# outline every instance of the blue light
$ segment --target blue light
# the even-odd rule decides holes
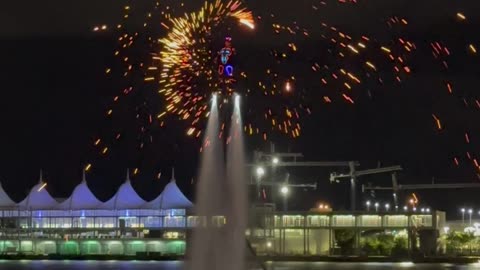
[[[224,48],[220,51],[221,61],[223,65],[224,63],[224,65],[228,63],[229,58],[232,53],[230,49],[228,48]]]
[[[233,66],[229,65],[228,64],[225,68],[226,74],[230,77],[234,76],[233,75]]]

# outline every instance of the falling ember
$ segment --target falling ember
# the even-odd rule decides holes
[[[345,94],[342,94],[343,98],[352,104],[354,104],[354,102],[352,98]]]
[[[90,164],[88,164],[85,168],[85,169],[83,170],[88,171],[91,169],[92,165]]]
[[[442,128],[442,125],[440,119],[434,114],[432,114],[432,116],[434,119],[436,123],[438,131],[439,130],[443,129]]]
[[[289,81],[287,81],[285,85],[285,91],[290,92],[292,88],[291,89],[291,85]]]
[[[255,26],[252,21],[251,21],[244,19],[240,19],[239,21],[241,24],[245,25],[251,29],[255,29]]]
[[[382,50],[387,53],[391,53],[391,50],[389,48],[385,47],[381,47]]]
[[[452,94],[453,93],[453,89],[451,84],[449,83],[447,83],[447,88],[449,93]]]
[[[43,185],[38,188],[37,192],[39,192],[44,189],[47,185],[47,183],[43,183]]]
[[[367,66],[368,66],[374,70],[376,71],[376,67],[370,62],[366,62]]]
[[[476,47],[472,44],[470,44],[469,47],[470,51],[474,54],[478,53],[477,52],[477,51]]]
[[[458,12],[460,13],[457,13],[457,18],[461,20],[466,20],[466,16],[462,13]]]

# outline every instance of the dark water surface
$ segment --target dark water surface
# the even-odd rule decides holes
[[[183,270],[184,262],[174,261],[169,262],[147,261],[54,261],[34,261],[23,260],[19,261],[0,261],[0,269],[17,270],[111,270]],[[480,269],[480,263],[464,265],[440,264],[424,264],[402,263],[347,263],[313,262],[283,262],[279,263],[267,263],[268,270],[358,270],[396,270],[407,269],[430,270],[448,269],[457,270],[465,270]]]

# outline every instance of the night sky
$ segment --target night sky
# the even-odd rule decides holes
[[[119,92],[115,81],[104,77],[104,71],[111,61],[116,36],[108,32],[100,34],[92,32],[93,26],[101,24],[114,25],[120,19],[123,6],[128,3],[137,9],[148,9],[150,1],[87,0],[79,1],[22,1],[3,2],[0,11],[0,77],[2,90],[0,122],[0,179],[5,190],[19,201],[38,180],[39,169],[43,169],[50,193],[56,197],[66,197],[81,179],[81,169],[92,160],[94,167],[87,177],[92,190],[100,199],[108,199],[125,179],[126,168],[140,167],[140,174],[133,178],[133,185],[145,199],[152,199],[170,179],[170,168],[175,165],[178,184],[190,198],[194,194],[191,179],[196,176],[198,159],[198,141],[185,137],[185,123],[170,121],[165,129],[151,128],[155,141],[144,150],[138,150],[134,107],[147,99],[149,107],[161,106],[162,101],[152,88],[146,87],[120,104],[120,113],[111,121],[106,121],[105,112],[113,96]],[[480,134],[478,122],[480,112],[467,111],[444,94],[444,84],[438,77],[440,73],[431,71],[435,65],[430,58],[430,51],[419,49],[414,76],[386,91],[374,91],[373,96],[361,95],[354,106],[339,102],[326,105],[319,100],[307,100],[311,104],[316,104],[313,115],[303,120],[303,136],[297,140],[273,136],[278,151],[302,151],[308,160],[359,160],[363,168],[400,164],[406,169],[400,176],[400,183],[430,183],[434,177],[439,182],[466,182],[479,181],[471,165],[453,166],[452,155],[463,152],[462,136],[467,129],[473,140],[468,150],[479,150],[479,141],[474,138]],[[295,20],[313,30],[311,34],[320,33],[320,18],[350,33],[388,39],[390,34],[385,26],[384,19],[395,15],[408,18],[410,24],[408,36],[419,44],[428,40],[440,40],[462,50],[466,41],[480,44],[478,34],[480,5],[479,1],[407,0],[359,1],[359,5],[347,5],[329,1],[327,6],[321,6],[317,0],[283,1],[247,1],[247,6],[256,14],[276,13],[278,21],[290,22]],[[305,200],[291,200],[291,208],[306,209],[319,200],[331,202],[338,208],[347,207],[348,186],[330,184],[328,178],[329,169],[314,169],[305,171],[289,171],[300,182],[316,181],[320,185],[317,191],[295,190],[293,195]],[[455,213],[460,205],[478,207],[475,190],[417,192],[426,205]],[[478,60],[460,55],[450,62],[457,72],[449,75],[466,97],[478,97]],[[268,36],[254,36],[246,40],[238,40],[236,45],[244,66],[254,66],[256,55],[278,45],[278,41]],[[95,137],[105,135],[115,129],[126,133],[124,140],[113,147],[107,157],[101,159],[91,146]],[[313,38],[297,41],[302,59],[307,59],[328,47],[323,40]],[[389,174],[382,177],[362,177],[362,183],[390,184]],[[268,144],[256,138],[247,140],[248,150],[268,148]],[[442,121],[448,123],[444,130],[438,132],[432,119],[433,110],[442,116]],[[460,27],[455,22],[456,11],[469,14],[468,25]],[[311,15],[312,3],[320,7],[315,16]],[[297,69],[305,64],[299,59],[291,68]],[[305,91],[319,91],[313,82]],[[391,198],[390,194],[377,193],[378,198]],[[315,80],[312,74],[306,75],[304,81]],[[163,176],[158,181],[155,176],[161,171]],[[198,6],[202,1],[192,1]]]

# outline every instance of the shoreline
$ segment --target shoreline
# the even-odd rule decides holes
[[[333,262],[356,263],[378,262],[381,263],[399,263],[403,262],[422,263],[440,263],[467,264],[476,263],[480,261],[480,257],[446,257],[442,256],[430,257],[419,257],[415,258],[407,257],[384,257],[380,256],[372,257],[350,256],[260,256],[256,258],[259,261],[268,263],[273,262]],[[46,260],[56,261],[63,260],[88,261],[107,261],[111,260],[122,261],[181,261],[185,260],[185,256],[171,255],[149,255],[145,254],[137,255],[56,255],[58,254],[42,255],[14,254],[9,255],[5,254],[0,256],[0,260],[7,260],[11,261],[20,260],[33,260],[31,261]]]

